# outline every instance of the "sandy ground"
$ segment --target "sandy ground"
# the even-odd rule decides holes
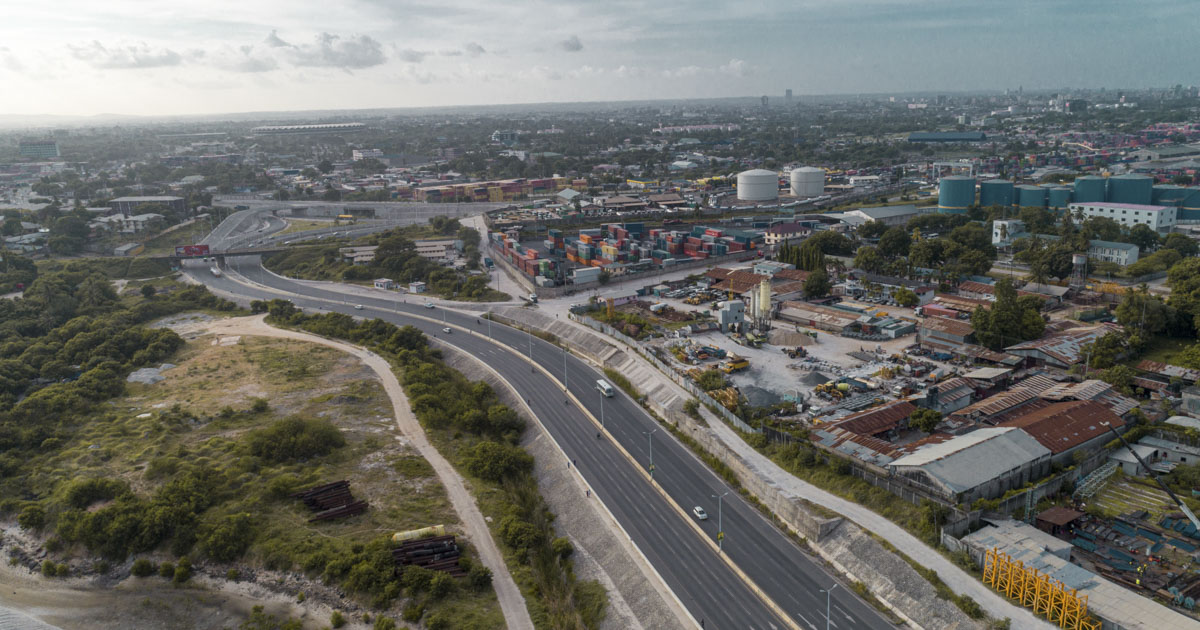
[[[533,624],[522,596],[512,577],[479,509],[470,493],[466,489],[464,480],[443,456],[431,445],[410,408],[406,397],[388,362],[376,354],[355,346],[305,333],[273,328],[265,323],[265,314],[254,317],[240,317],[196,324],[209,332],[221,335],[247,335],[294,339],[319,344],[346,352],[360,359],[377,374],[393,404],[399,430],[409,442],[432,466],[445,489],[455,510],[460,516],[467,534],[479,551],[480,561],[493,572],[493,584],[509,630],[533,630]]]

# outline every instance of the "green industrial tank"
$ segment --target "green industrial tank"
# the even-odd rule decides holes
[[[1073,203],[1101,203],[1106,201],[1107,197],[1107,186],[1108,182],[1105,178],[1096,176],[1084,176],[1076,179],[1074,183]]]
[[[1018,207],[1032,207],[1045,208],[1047,201],[1047,189],[1033,185],[1022,185],[1016,187],[1017,203]]]
[[[1191,190],[1187,188],[1175,185],[1166,184],[1153,186],[1152,195],[1152,204],[1169,206],[1178,205],[1191,194]]]
[[[1109,187],[1108,201],[1114,203],[1121,203],[1147,205],[1151,204],[1152,199],[1153,179],[1147,175],[1129,174],[1110,178]]]
[[[1011,181],[1000,179],[987,180],[980,184],[979,204],[981,207],[1002,206],[1012,206],[1014,202],[1014,185]]]
[[[1072,189],[1062,186],[1055,186],[1048,188],[1048,207],[1052,209],[1065,209],[1071,202]]]
[[[1200,188],[1187,188],[1188,193],[1181,201],[1177,216],[1177,221],[1200,221]]]
[[[944,213],[965,213],[967,209],[975,203],[975,178],[963,176],[950,176],[940,179],[938,204],[939,212]]]

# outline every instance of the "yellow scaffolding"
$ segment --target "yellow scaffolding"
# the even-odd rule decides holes
[[[1101,622],[1092,619],[1088,614],[1088,597],[1077,593],[1076,589],[1071,589],[1061,582],[1034,568],[1025,566],[1022,562],[1013,559],[996,547],[986,551],[983,573],[983,582],[994,589],[1066,630],[1100,630]]]

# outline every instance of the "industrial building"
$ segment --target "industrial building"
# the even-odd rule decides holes
[[[988,499],[1002,495],[1010,489],[1020,488],[1027,483],[1044,477],[1050,470],[1051,451],[1025,432],[1011,427],[988,427],[941,442],[922,445],[914,452],[891,462],[888,466],[894,473],[918,484],[935,494],[956,503],[970,503],[980,498]]]
[[[1096,217],[1102,217],[1111,219],[1123,226],[1129,228],[1139,224],[1145,225],[1158,232],[1169,232],[1177,223],[1178,208],[1171,206],[1161,206],[1114,202],[1105,203],[1071,203],[1069,209],[1073,217],[1081,212],[1084,219]]]
[[[913,205],[898,205],[894,206],[864,207],[846,212],[842,217],[854,217],[862,220],[862,222],[877,221],[890,226],[906,225],[909,220],[917,216],[933,212],[935,208],[929,207],[919,208]]]
[[[986,135],[982,132],[913,132],[908,136],[908,141],[914,143],[948,143],[971,142],[982,142],[987,140]]]
[[[51,159],[60,157],[59,148],[56,141],[50,140],[34,140],[32,141],[20,141],[19,146],[19,156],[38,159]]]
[[[817,197],[824,194],[825,180],[825,170],[818,168],[805,166],[792,170],[790,174],[790,182],[791,194],[796,197],[802,199]]]
[[[755,169],[739,173],[737,177],[737,198],[742,201],[773,201],[778,199],[779,189],[779,177],[777,172],[763,169]]]
[[[1075,451],[1082,449],[1098,449],[1112,439],[1109,426],[1118,429],[1124,428],[1125,422],[1105,405],[1093,400],[1072,400],[1052,403],[1042,406],[1029,406],[1026,413],[1003,421],[998,426],[1019,428],[1029,434],[1052,453],[1052,463],[1061,464],[1068,462]]]
[[[253,127],[250,132],[255,135],[274,135],[307,134],[342,133],[362,131],[366,129],[366,125],[362,123],[330,123],[326,124],[312,124],[267,126]]]
[[[1082,348],[1109,333],[1123,334],[1123,328],[1117,325],[1106,323],[1091,327],[1079,327],[1051,334],[1042,338],[1013,345],[1005,348],[1005,352],[1026,358],[1035,362],[1065,369],[1080,362],[1083,358]]]
[[[182,197],[170,196],[129,196],[112,199],[108,204],[115,213],[119,213],[128,217],[136,213],[139,206],[150,204],[161,205],[182,216],[187,212],[186,200]]]

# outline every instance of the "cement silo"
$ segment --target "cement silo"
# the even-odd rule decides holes
[[[739,200],[748,201],[775,201],[778,197],[779,187],[778,172],[761,169],[756,169],[739,173],[737,177],[737,196]]]
[[[818,197],[824,193],[825,179],[825,170],[807,166],[791,170],[790,178],[791,195],[801,199]]]
[[[1109,184],[1108,201],[1114,203],[1121,203],[1149,205],[1152,200],[1153,179],[1147,175],[1129,174],[1110,178]]]
[[[987,180],[980,184],[979,205],[985,208],[993,206],[1012,206],[1014,202],[1014,185],[1011,181],[1000,179]]]
[[[1053,186],[1048,188],[1048,207],[1052,209],[1066,209],[1071,202],[1072,189],[1062,186]]]
[[[963,176],[949,176],[941,178],[939,186],[938,209],[940,213],[960,214],[966,212],[969,207],[975,204],[975,178]]]
[[[1047,189],[1039,186],[1031,185],[1016,186],[1017,202],[1018,207],[1032,207],[1045,208],[1047,203]]]
[[[1074,183],[1073,203],[1104,203],[1107,199],[1107,188],[1108,182],[1105,178],[1096,176],[1085,176],[1077,178]]]

